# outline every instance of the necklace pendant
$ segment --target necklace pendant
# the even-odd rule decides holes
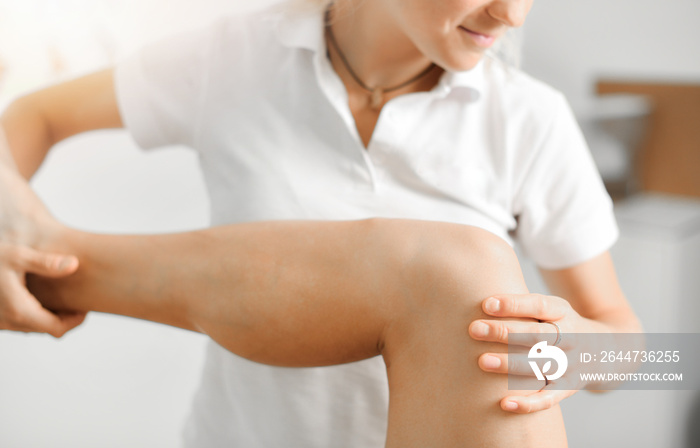
[[[371,91],[370,100],[370,107],[375,110],[377,110],[381,108],[383,101],[383,90],[380,88],[376,88]]]

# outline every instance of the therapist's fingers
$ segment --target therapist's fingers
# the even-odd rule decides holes
[[[559,297],[537,294],[506,294],[487,298],[482,303],[482,308],[485,313],[493,316],[502,317],[516,317],[537,319],[543,321],[557,321],[565,317],[571,309],[569,302]]]
[[[78,259],[74,256],[51,253],[44,253],[25,246],[17,246],[10,249],[6,255],[17,269],[42,276],[55,278],[62,277],[72,274],[77,270],[79,263]]]
[[[55,278],[67,276],[75,272],[78,267],[78,261],[76,257],[38,251],[28,247],[10,244],[0,244],[0,329],[11,330],[15,331],[48,333],[55,337],[60,337],[83,322],[86,314],[81,312],[65,312],[55,313],[47,309],[27,290],[25,276],[28,273]]]
[[[82,324],[85,320],[87,316],[87,312],[74,312],[63,311],[55,313],[60,321],[60,331],[62,331],[59,336],[54,337],[60,337],[69,331],[73,329]]]
[[[555,327],[547,323],[519,321],[479,319],[472,322],[469,327],[469,333],[472,338],[479,341],[496,342],[507,344],[510,342],[519,346],[531,347],[536,343],[547,339],[551,345],[556,341],[557,335],[557,331]],[[518,334],[517,341],[510,341],[509,334]]]
[[[44,307],[19,283],[11,285],[4,282],[3,287],[4,296],[0,305],[0,329],[24,332],[32,332],[47,333],[57,338],[61,337],[67,332],[81,324],[85,318],[86,314],[82,312],[66,312],[54,313]]]
[[[521,414],[532,413],[552,408],[563,400],[575,394],[579,390],[551,390],[545,388],[529,396],[509,396],[504,398],[500,403],[502,409],[506,411]]]
[[[508,374],[535,377],[534,373],[528,362],[527,354],[490,353],[484,353],[479,357],[478,362],[479,367],[486,372]]]
[[[4,319],[3,327],[14,331],[46,333],[58,338],[79,325],[84,321],[86,313],[69,311],[53,312],[42,305],[18,280],[7,282],[3,282],[3,309],[0,313]]]

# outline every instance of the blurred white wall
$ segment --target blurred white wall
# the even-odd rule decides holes
[[[619,79],[668,82],[679,81],[700,83],[700,2],[693,0],[589,0],[584,2],[573,0],[536,0],[524,30],[523,67],[525,71],[564,92],[579,117],[585,120],[597,114],[594,90],[596,80],[603,76]],[[618,212],[623,236],[612,252],[622,286],[643,322],[645,329],[652,332],[698,332],[700,293],[697,278],[693,273],[700,269],[700,230],[697,223],[700,212],[698,201],[681,201],[674,198],[652,197],[626,205]],[[643,447],[691,447],[686,440],[689,429],[700,423],[690,420],[689,410],[698,401],[698,394],[690,391],[620,391],[602,395],[579,393],[564,402],[563,407],[571,448],[636,446]],[[691,236],[676,236],[670,223],[686,214],[685,228],[693,228]],[[528,267],[528,278],[536,284],[536,274]],[[593,146],[594,157],[598,148]]]
[[[260,8],[275,2],[275,0],[23,0],[0,0],[0,65],[5,67],[5,73],[0,78],[0,106],[9,98],[40,86],[93,71],[113,64],[146,43],[180,31],[205,25],[219,15],[231,12]]]
[[[604,76],[615,79],[670,82],[676,81],[700,83],[700,3],[696,0],[586,0],[535,0],[523,34],[523,70],[564,92],[580,119],[586,120],[598,115],[601,103],[595,101],[594,87],[597,79]],[[700,268],[700,244],[700,201],[651,196],[625,204],[618,211],[622,234],[613,254],[622,286],[639,315],[646,330],[652,332],[700,332],[700,287],[696,274]],[[700,399],[698,392],[684,391],[618,391],[602,395],[579,393],[564,402],[563,407],[571,448],[636,446],[641,447],[695,447],[687,439],[689,430],[699,424],[697,413],[691,418],[689,411]],[[528,282],[537,285],[537,275],[525,261]],[[591,140],[593,152],[597,162],[607,160]],[[674,220],[685,223],[672,230]],[[685,237],[683,229],[692,229]]]
[[[202,360],[203,338],[180,330],[114,316],[92,315],[84,325],[58,342],[47,336],[0,333],[0,447],[16,448],[75,447],[178,447],[180,427],[197,381]],[[612,1],[536,0],[525,34],[524,68],[568,94],[575,106],[585,107],[595,75],[604,74],[699,79],[700,75],[700,35],[695,22],[700,15],[700,3],[696,0],[616,0]],[[0,108],[15,96],[40,86],[113,64],[144,43],[180,30],[198,26],[225,12],[266,6],[276,0],[0,0],[0,64],[6,68],[0,79]],[[174,231],[207,226],[207,199],[194,155],[182,147],[145,154],[139,151],[124,132],[108,131],[72,138],[55,149],[33,184],[59,219],[87,230],[117,232],[153,232]],[[651,275],[659,262],[654,243],[638,245],[631,236],[625,239],[628,248],[617,254],[632,290],[643,294],[633,298],[653,310],[660,297],[645,297],[634,276],[641,276],[657,292],[670,277],[669,271],[656,278]],[[573,417],[591,415],[592,409],[603,424],[614,417],[624,422],[625,398],[600,398],[581,393],[570,402]],[[611,424],[593,431],[580,418],[568,421],[573,446],[626,446],[615,441],[619,434]],[[667,434],[648,425],[646,442],[668,441]],[[668,400],[656,410],[669,412]],[[536,274],[530,272],[529,281],[537,282]],[[650,394],[638,400],[643,406]],[[676,246],[663,253],[673,255]]]
[[[563,91],[578,113],[587,115],[590,105],[595,79],[603,75],[619,78],[630,77],[634,79],[670,81],[675,80],[700,82],[700,2],[696,0],[586,0],[535,0],[524,30],[523,67],[527,72]]]

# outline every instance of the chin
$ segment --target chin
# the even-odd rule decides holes
[[[470,70],[477,66],[479,62],[483,59],[484,55],[483,53],[473,53],[471,52],[466,54],[456,55],[448,58],[444,58],[444,60],[437,64],[447,71],[457,72]]]

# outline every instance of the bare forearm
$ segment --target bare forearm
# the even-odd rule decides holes
[[[599,315],[590,318],[596,322],[605,327],[597,332],[620,333],[642,333],[643,329],[639,320],[633,310],[629,307],[620,307],[622,308],[610,310]]]
[[[11,104],[0,119],[0,124],[4,131],[5,137],[4,141],[0,140],[0,144],[6,144],[8,150],[12,156],[15,164],[22,176],[28,179],[36,172],[51,147],[55,142],[51,136],[47,124],[29,98],[24,98]]]
[[[99,129],[123,127],[116,102],[112,69],[108,69],[32,93],[13,102],[5,111],[0,119],[0,125],[4,130],[7,144],[19,171],[25,179],[29,179],[40,166],[51,147],[62,140],[82,132]]]
[[[618,282],[611,255],[607,251],[590,260],[577,266],[556,271],[552,270],[541,270],[542,277],[546,282],[552,294],[567,299],[575,310],[583,317],[589,320],[590,326],[585,332],[611,333],[629,333],[642,332],[641,324],[626,298]],[[579,331],[584,332],[584,328]]]

